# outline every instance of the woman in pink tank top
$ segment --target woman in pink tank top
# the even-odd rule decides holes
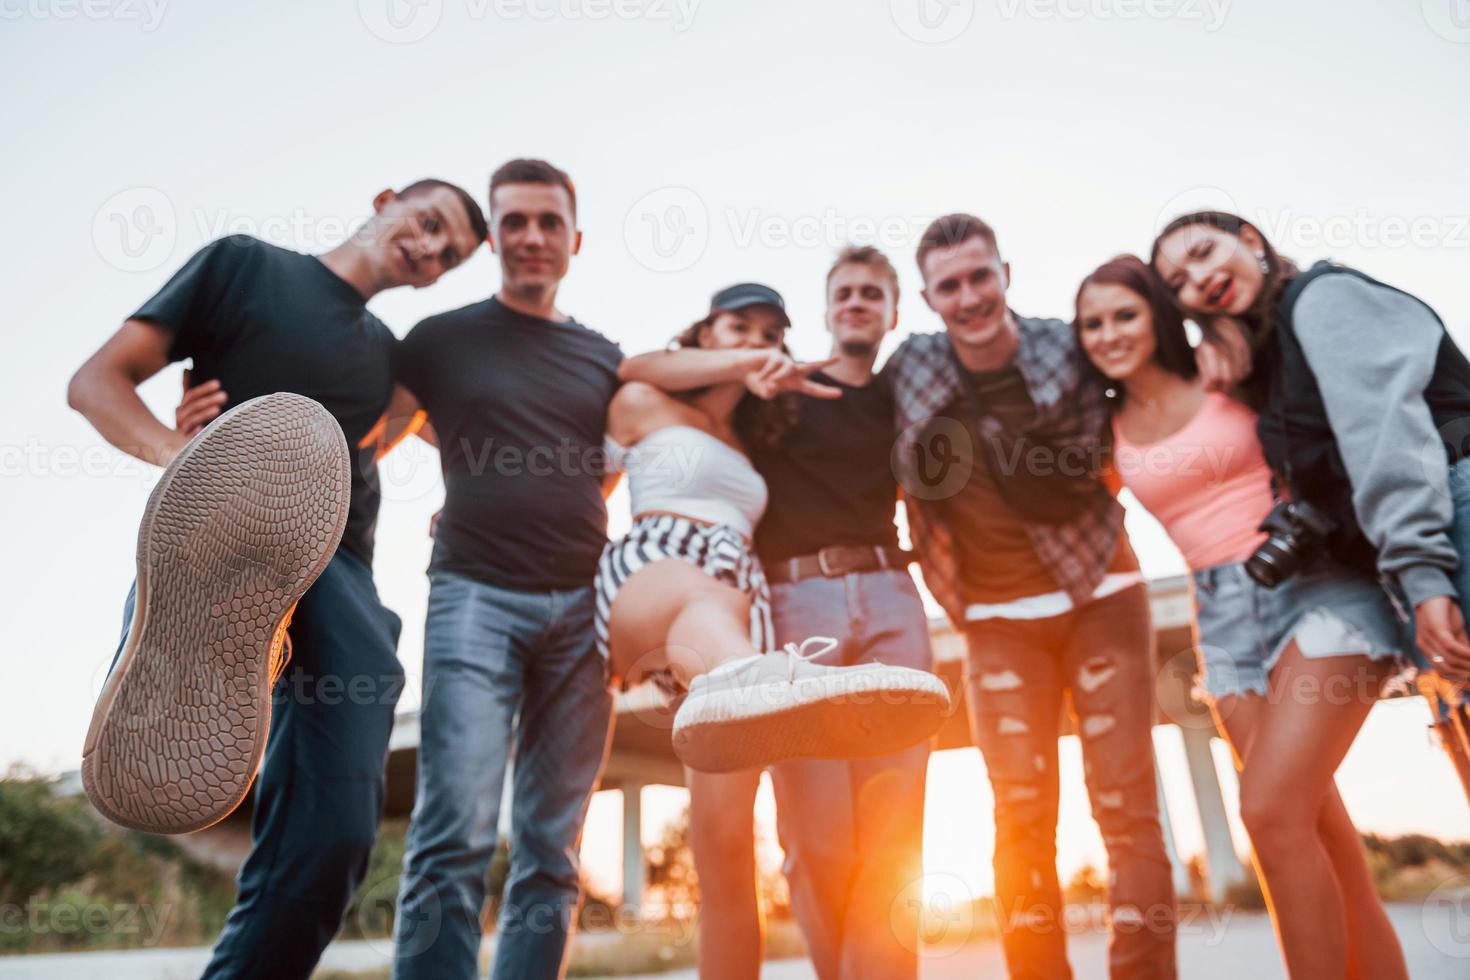
[[[1075,324],[1082,349],[1113,388],[1113,467],[1132,494],[1162,523],[1191,568],[1202,684],[1240,771],[1241,807],[1290,976],[1345,975],[1334,963],[1352,963],[1355,976],[1408,977],[1401,948],[1376,892],[1360,838],[1333,783],[1333,774],[1376,698],[1385,663],[1407,650],[1407,639],[1380,585],[1367,575],[1322,561],[1271,590],[1246,575],[1244,563],[1266,537],[1257,529],[1274,505],[1272,476],[1257,440],[1255,412],[1228,395],[1204,388],[1180,313],[1151,269],[1135,256],[1120,256],[1091,273],[1078,290]]]

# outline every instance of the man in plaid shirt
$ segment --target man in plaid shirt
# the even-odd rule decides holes
[[[1103,390],[1084,365],[1071,325],[1062,321],[1019,317],[1005,305],[1010,275],[990,226],[972,215],[950,215],[932,223],[917,249],[925,300],[944,322],[946,332],[908,337],[884,368],[892,383],[899,425],[894,463],[904,489],[911,532],[926,583],[967,641],[970,720],[973,736],[984,754],[995,796],[997,911],[1012,976],[1070,978],[1062,926],[1063,902],[1056,869],[1059,720],[1064,689],[1069,688],[1081,735],[1090,800],[1109,853],[1112,924],[1110,971],[1115,978],[1174,978],[1174,894],[1158,813],[1153,757],[1153,640],[1146,587],[1123,528],[1122,509],[1101,478],[1107,419]]]

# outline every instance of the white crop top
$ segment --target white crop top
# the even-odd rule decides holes
[[[656,430],[626,449],[607,436],[605,443],[609,471],[621,470],[627,473],[633,516],[649,512],[670,512],[708,523],[729,525],[750,539],[768,501],[767,486],[746,455],[705,430],[688,425],[675,425]]]

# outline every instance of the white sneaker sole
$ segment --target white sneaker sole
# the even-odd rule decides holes
[[[776,682],[737,688],[711,686],[698,678],[673,721],[673,748],[681,760],[692,769],[708,772],[732,772],[802,758],[854,759],[881,756],[900,751],[931,737],[942,725],[951,705],[948,693],[940,678],[922,671],[876,665],[874,670],[855,669],[800,679],[794,683]]]

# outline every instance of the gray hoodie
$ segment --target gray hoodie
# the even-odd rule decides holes
[[[1293,310],[1292,323],[1306,359],[1315,376],[1352,485],[1353,505],[1364,535],[1378,550],[1378,570],[1398,582],[1414,607],[1431,597],[1456,594],[1451,578],[1459,559],[1449,534],[1454,512],[1448,485],[1448,459],[1423,393],[1434,371],[1444,330],[1431,311],[1413,297],[1350,275],[1325,275],[1305,286]]]

